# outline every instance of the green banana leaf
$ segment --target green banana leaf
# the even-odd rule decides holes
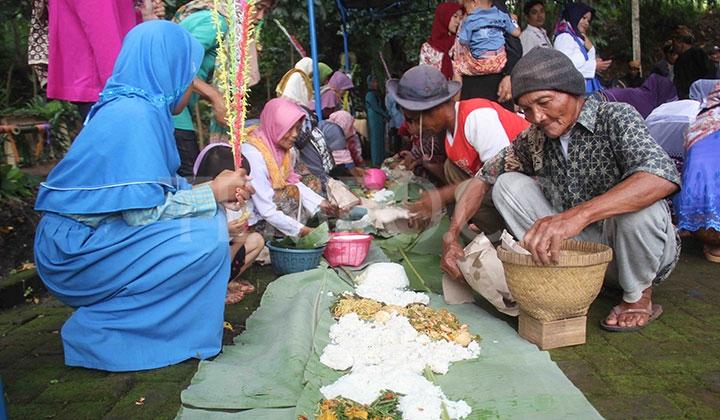
[[[440,256],[442,253],[442,238],[449,228],[450,220],[448,216],[444,216],[439,222],[427,228],[419,234],[408,250],[411,253],[422,255],[435,255]]]
[[[181,395],[184,406],[196,408],[228,410],[240,410],[256,408],[270,408],[295,407],[308,383],[316,390],[320,383],[331,383],[342,374],[319,364],[319,355],[329,342],[328,331],[333,321],[329,309],[341,293],[352,290],[351,286],[336,275],[334,271],[325,267],[281,277],[269,285],[262,298],[260,307],[246,322],[246,331],[236,338],[234,346],[225,346],[221,355],[211,361],[202,361],[190,385]]]
[[[407,274],[410,284],[410,289],[421,292],[430,292],[442,294],[442,277],[443,273],[440,267],[440,257],[433,255],[420,255],[412,253],[405,255],[401,262]]]
[[[417,234],[398,234],[382,239],[378,238],[374,239],[373,243],[377,244],[387,256],[389,258],[393,261],[399,261],[402,259],[401,250],[406,251],[410,249],[418,236]]]
[[[329,231],[329,226],[327,222],[323,222],[322,224],[312,230],[308,235],[299,238],[288,236],[277,242],[277,245],[284,248],[311,249],[321,247],[326,245],[330,238]]]
[[[329,341],[328,332],[333,320],[328,309],[341,292],[350,290],[350,286],[329,269],[321,268],[279,278],[269,286],[263,297],[260,308],[248,319],[246,331],[235,339],[235,346],[227,346],[215,360],[202,362],[189,387],[181,394],[183,407],[177,416],[183,419],[230,419],[291,420],[303,415],[311,419],[320,398],[319,387],[333,382],[343,374],[322,366],[318,357]],[[451,400],[463,399],[474,409],[469,418],[521,418],[548,419],[601,418],[597,412],[551,360],[548,353],[521,339],[506,322],[472,304],[448,306],[439,295],[431,294],[431,307],[449,309],[475,333],[483,337],[481,354],[478,359],[454,363],[447,375],[435,375],[434,380]]]

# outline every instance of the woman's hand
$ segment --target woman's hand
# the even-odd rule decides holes
[[[612,60],[608,60],[598,59],[596,61],[596,71],[598,72],[602,72],[608,69],[611,64],[612,64]]]
[[[197,93],[202,97],[208,100],[211,104],[215,118],[221,125],[227,125],[226,117],[227,111],[223,94],[218,89],[211,85],[196,77],[193,80],[192,85],[193,91]]]
[[[234,241],[239,240],[243,240],[243,236],[247,236],[248,230],[248,225],[246,220],[244,221],[240,219],[236,219],[228,223],[228,229],[229,235]]]
[[[328,200],[323,200],[320,204],[319,206],[322,211],[326,214],[330,216],[337,216],[339,213],[339,208],[335,205],[331,204]]]
[[[218,203],[235,202],[240,206],[244,206],[246,202],[254,192],[253,187],[248,183],[249,179],[244,169],[240,169],[235,171],[223,170],[214,180],[210,182],[210,186]]]
[[[299,236],[302,237],[306,236],[313,231],[314,230],[306,226],[304,226],[300,229]]]
[[[355,166],[355,167],[349,170],[349,171],[354,178],[358,185],[363,185],[365,181],[363,181],[366,169],[361,167]]]

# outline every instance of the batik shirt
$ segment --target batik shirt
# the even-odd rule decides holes
[[[476,177],[493,184],[499,175],[505,172],[520,172],[536,178],[545,195],[557,211],[564,211],[605,193],[625,179],[637,172],[647,172],[680,185],[680,177],[672,161],[663,149],[653,141],[643,120],[636,110],[627,104],[602,102],[590,97],[585,103],[576,123],[570,131],[566,157],[560,139],[547,137],[535,124],[521,133],[516,140],[483,165]]]

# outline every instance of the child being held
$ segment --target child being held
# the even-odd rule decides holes
[[[468,76],[494,74],[501,72],[507,61],[504,32],[519,38],[521,30],[510,16],[493,5],[491,0],[460,0],[466,10],[467,14],[459,29],[454,52],[454,66],[456,73]]]

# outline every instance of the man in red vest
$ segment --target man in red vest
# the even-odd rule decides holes
[[[529,126],[527,121],[493,101],[478,98],[459,101],[453,100],[462,85],[458,82],[446,80],[440,71],[431,66],[419,65],[408,70],[399,80],[394,79],[387,81],[387,92],[394,97],[402,111],[412,134],[421,134],[426,132],[444,140],[447,159],[444,166],[445,176],[450,185],[425,193],[419,201],[409,207],[414,214],[416,222],[427,222],[435,211],[453,202],[465,188],[465,183],[474,176],[486,161],[510,144],[518,134]],[[489,235],[503,228],[503,220],[493,206],[490,194],[472,220],[480,230]]]

